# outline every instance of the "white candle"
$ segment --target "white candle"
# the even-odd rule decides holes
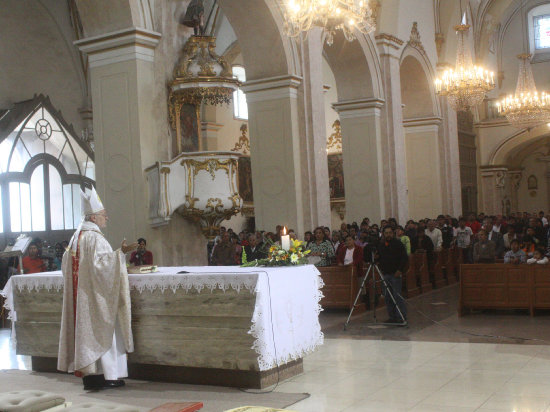
[[[284,227],[283,232],[283,233],[281,236],[281,246],[283,250],[287,250],[287,252],[290,248],[290,236],[286,234],[286,227]]]

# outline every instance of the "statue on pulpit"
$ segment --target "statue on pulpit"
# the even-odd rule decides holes
[[[196,36],[200,35],[200,36],[204,35],[204,9],[203,0],[191,0],[187,8],[186,13],[182,16],[180,20],[180,24],[190,27],[194,28],[194,35]]]

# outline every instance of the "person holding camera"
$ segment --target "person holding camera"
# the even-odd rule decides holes
[[[153,263],[153,257],[152,252],[146,250],[146,240],[143,238],[139,238],[137,242],[138,246],[136,251],[132,252],[129,263],[135,266],[150,265],[154,264]]]
[[[406,270],[408,263],[408,256],[405,247],[401,241],[395,238],[394,230],[390,226],[386,226],[383,230],[383,238],[377,246],[375,258],[385,281],[386,287],[384,291],[385,302],[388,312],[389,318],[385,323],[406,324],[407,312],[404,300],[401,295],[402,287],[402,277]],[[392,299],[390,295],[390,291],[394,298]]]

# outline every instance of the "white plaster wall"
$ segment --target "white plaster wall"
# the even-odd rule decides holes
[[[2,80],[0,82],[0,108],[8,108],[15,102],[31,99],[35,93],[49,95],[53,105],[60,110],[66,121],[74,125],[77,134],[84,127],[77,109],[84,106],[86,91],[86,85],[76,52],[72,45],[74,39],[70,25],[68,8],[66,2],[18,0],[3,0],[0,4],[0,71]]]
[[[408,130],[405,128],[405,139],[407,162],[408,194],[409,204],[409,214],[411,219],[421,219],[427,217],[432,217],[442,213],[442,205],[440,180],[441,180],[439,173],[434,173],[434,170],[440,170],[438,142],[438,135],[437,131],[420,131]]]
[[[522,177],[518,191],[518,205],[519,211],[536,212],[542,210],[546,212],[549,208],[548,199],[548,187],[546,175],[546,163],[536,160],[540,157],[546,155],[541,151],[537,151],[526,158],[523,162],[521,166],[523,168]],[[536,176],[538,183],[538,188],[536,191],[528,190],[527,178],[531,175]],[[534,197],[532,194],[534,191]]]

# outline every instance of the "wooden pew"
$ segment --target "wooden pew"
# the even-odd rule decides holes
[[[444,272],[448,285],[456,283],[458,278],[456,274],[457,269],[456,266],[456,262],[454,256],[456,252],[457,248],[454,246],[447,250],[446,262],[445,263]]]
[[[478,309],[528,309],[530,314],[534,315],[535,308],[550,308],[550,266],[533,265],[493,264],[462,264],[460,268],[460,290],[458,311],[461,317],[467,310]]]
[[[443,249],[439,252],[434,252],[434,263],[431,269],[431,275],[433,286],[433,288],[440,288],[447,285],[447,281],[444,277],[443,270],[446,260],[447,254],[447,250]]]
[[[356,269],[353,264],[348,266],[334,266],[318,267],[324,284],[322,289],[323,297],[320,303],[323,308],[341,308],[351,310],[354,301],[359,289],[358,278],[356,273]],[[358,304],[363,303],[361,300]]]
[[[402,284],[402,291],[404,297],[409,298],[419,295],[421,293],[417,279],[415,268],[415,257],[411,254],[409,257],[409,263],[407,272],[404,274],[404,278]]]
[[[430,280],[429,273],[428,264],[426,252],[418,251],[412,254],[414,258],[414,265],[417,282],[420,288],[421,293],[425,293],[433,289],[432,284]]]

